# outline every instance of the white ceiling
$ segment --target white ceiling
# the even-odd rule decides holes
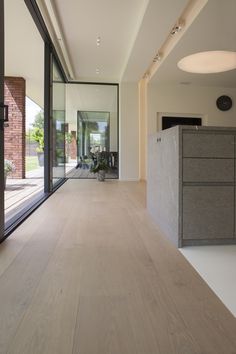
[[[190,27],[186,32],[170,54],[157,71],[151,82],[162,84],[165,83],[172,84],[187,83],[194,85],[228,87],[236,87],[236,70],[232,70],[224,73],[212,74],[192,74],[181,71],[177,66],[178,61],[185,56],[202,51],[219,50],[236,51],[236,0],[208,0],[208,2]]]
[[[157,51],[163,43],[187,4],[190,0],[39,0],[52,3],[60,29],[64,38],[68,54],[77,80],[112,82],[128,81],[137,82],[142,77]],[[177,68],[177,62],[184,56],[204,50],[229,50],[236,51],[236,0],[208,0],[207,4],[162,64],[150,82],[173,84],[185,82],[195,85],[236,87],[236,70],[224,73],[203,75],[186,73]],[[42,106],[43,102],[43,96],[44,44],[23,0],[6,0],[5,5],[5,74],[11,76],[23,76],[26,80],[26,90],[28,96]],[[96,42],[97,36],[101,36],[101,46],[97,47]],[[96,101],[95,96],[90,94],[91,99],[94,105]],[[100,74],[96,75],[97,66],[101,70]]]
[[[114,82],[118,81],[128,58],[129,52],[134,40],[145,10],[148,0],[85,0],[51,0],[55,12],[64,37],[74,71],[76,79],[83,80],[109,81]],[[101,37],[101,45],[98,47],[96,43],[97,37]],[[100,75],[95,74],[97,67],[100,71]]]
[[[65,39],[68,51],[77,80],[100,81],[139,81],[149,66],[158,49],[162,46],[169,34],[171,29],[191,0],[120,0],[51,0],[57,15],[58,21]],[[197,85],[235,87],[236,83],[236,70],[225,73],[206,75],[194,75],[183,72],[177,68],[177,62],[184,56],[205,50],[229,50],[236,51],[236,0],[209,0],[206,5],[162,64],[151,82],[178,84],[182,82],[190,82]],[[96,37],[101,36],[102,40],[100,48],[96,46]],[[101,71],[99,75],[95,74],[97,66]]]
[[[75,79],[89,81],[109,81],[113,82],[126,81],[138,81],[143,75],[146,69],[156,52],[156,50],[163,42],[177,19],[188,2],[188,0],[99,0],[72,0],[68,1],[62,0],[51,0],[62,34],[65,40],[69,55],[75,74]],[[101,38],[101,46],[97,47],[96,40],[99,35]],[[100,74],[96,76],[96,68],[100,68]]]
[[[5,3],[5,76],[18,76],[23,77],[26,81],[26,95],[43,108],[44,96],[44,43],[25,4],[23,0],[7,0]]]
[[[147,69],[158,50],[166,39],[171,29],[187,4],[189,0],[150,0],[148,5],[140,27],[125,70],[122,79],[124,81],[135,81],[140,80]]]

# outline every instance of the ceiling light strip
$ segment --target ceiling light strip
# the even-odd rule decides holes
[[[184,26],[184,22],[182,21],[183,22],[178,21],[174,26],[171,31],[171,33],[170,31],[171,35],[175,35],[179,33],[183,28]]]
[[[208,0],[190,0],[188,4],[183,11],[180,17],[177,21],[175,25],[174,25],[162,46],[158,49],[157,53],[161,53],[161,60],[156,60],[156,55],[146,71],[142,77],[149,81],[152,78],[160,66],[174,48],[179,41],[182,37],[185,32],[199,14],[206,4],[207,4]]]

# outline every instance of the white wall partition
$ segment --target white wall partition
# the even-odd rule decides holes
[[[120,178],[123,180],[130,180],[130,181],[139,179],[139,117],[138,106],[139,98],[138,83],[121,83],[120,88]]]
[[[235,103],[236,101],[236,89],[232,88],[214,87],[202,87],[187,85],[180,85],[176,86],[170,85],[158,85],[150,84],[148,87],[148,135],[162,129],[158,121],[158,113],[160,118],[162,113],[166,114],[190,116],[197,116],[203,118],[203,125],[214,126],[236,126],[236,105],[233,104],[232,108],[228,111],[223,112],[217,108],[216,103],[217,98],[222,95],[229,95]]]

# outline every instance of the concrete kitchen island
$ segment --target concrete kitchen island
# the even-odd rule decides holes
[[[236,218],[235,206],[236,180],[235,168],[236,164],[236,128],[222,127],[177,126],[157,133],[149,137],[148,159],[147,194],[147,204],[148,210],[156,223],[170,240],[178,247],[190,245],[217,244],[236,244],[235,222]]]

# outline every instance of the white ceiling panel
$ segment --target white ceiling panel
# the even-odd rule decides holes
[[[224,1],[220,0],[209,0],[206,5],[171,53],[157,71],[151,81],[161,84],[165,83],[172,84],[178,84],[180,83],[205,86],[236,87],[236,70],[232,70],[227,72],[215,74],[194,74],[185,72],[179,69],[177,66],[178,61],[184,57],[191,54],[203,51],[219,50],[236,51],[236,0],[228,0]]]
[[[73,0],[46,0],[52,3],[68,52],[77,80],[85,81],[104,82],[108,81],[112,82],[127,81],[137,82],[143,75],[157,51],[163,43],[187,4],[188,0]],[[183,57],[200,51],[219,50],[227,50],[236,51],[236,0],[208,0],[207,4],[200,13],[162,64],[152,79],[152,82],[159,83],[177,84],[182,82],[194,85],[236,87],[236,69],[225,73],[203,75],[186,73],[177,68],[177,62]],[[23,1],[10,0],[6,2],[6,75],[24,76],[27,81],[27,94],[41,105],[43,104],[43,42],[31,18]],[[99,35],[101,39],[101,46],[97,47],[96,40]],[[100,68],[100,75],[96,74],[96,68]],[[95,103],[97,98],[93,96]]]
[[[147,69],[158,50],[162,45],[187,4],[189,0],[150,0],[145,13],[130,56],[122,78],[123,81],[135,81],[140,80]]]
[[[62,0],[51,0],[63,34],[74,71],[77,80],[83,80],[110,81],[115,82],[119,81],[122,72],[137,32],[148,2],[148,0],[85,0],[72,0],[68,1]],[[98,36],[101,37],[101,44],[98,48],[96,41]],[[100,71],[100,75],[95,74],[97,67]]]

